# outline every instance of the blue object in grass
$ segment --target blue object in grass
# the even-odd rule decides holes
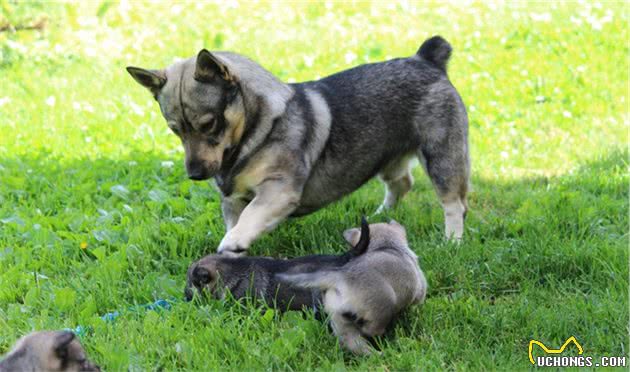
[[[152,303],[135,306],[128,309],[133,312],[140,310],[150,310],[154,311],[165,310],[169,310],[172,308],[172,304],[176,302],[175,298],[168,300],[160,299]],[[66,330],[71,331],[80,337],[85,336],[89,331],[91,327],[84,327],[80,325],[73,329],[67,328]],[[119,311],[109,312],[100,317],[107,322],[111,322],[121,315]]]

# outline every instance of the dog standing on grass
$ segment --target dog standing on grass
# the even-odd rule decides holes
[[[149,70],[133,67],[126,68],[136,81],[151,91],[172,131],[181,139],[185,152],[185,163],[188,176],[195,181],[214,177],[222,195],[222,211],[227,230],[218,248],[221,253],[244,254],[255,239],[288,217],[311,213],[356,190],[374,176],[379,175],[388,189],[379,210],[393,207],[411,188],[413,181],[410,168],[413,159],[418,158],[429,176],[443,206],[445,218],[445,236],[459,240],[462,236],[467,205],[466,197],[470,172],[468,142],[468,118],[463,102],[447,76],[446,67],[452,49],[448,42],[437,35],[425,41],[414,56],[358,66],[318,80],[294,84],[284,84],[258,64],[239,54],[201,50],[196,57],[181,61],[161,70]]]

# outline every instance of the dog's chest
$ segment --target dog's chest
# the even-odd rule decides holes
[[[255,193],[255,188],[262,183],[266,179],[270,177],[274,159],[266,152],[261,154],[257,154],[255,159],[249,159],[249,161],[235,164],[235,167],[227,171],[219,173],[215,178],[216,183],[222,194],[226,197],[251,200]]]

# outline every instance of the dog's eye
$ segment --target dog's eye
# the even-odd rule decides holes
[[[199,125],[198,129],[200,133],[206,134],[211,131],[211,130],[213,127],[216,120],[217,119],[213,118],[209,120],[207,120],[200,125]]]
[[[357,314],[349,311],[346,311],[341,314],[346,320],[355,324],[359,327],[363,327],[367,322],[367,320],[358,316]]]

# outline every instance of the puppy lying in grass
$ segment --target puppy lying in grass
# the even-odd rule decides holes
[[[265,257],[237,257],[222,255],[209,255],[193,263],[188,269],[185,295],[187,300],[191,300],[196,292],[200,294],[210,295],[216,298],[224,298],[229,291],[235,299],[248,298],[261,299],[267,304],[282,310],[301,310],[305,308],[317,308],[321,296],[317,290],[295,286],[289,283],[281,283],[277,276],[279,274],[297,274],[314,272],[319,270],[339,268],[361,256],[367,249],[369,242],[368,225],[364,218],[361,227],[365,232],[353,242],[353,248],[344,254],[340,255],[312,255],[290,259],[276,259]]]
[[[85,351],[73,333],[68,331],[42,331],[32,333],[21,338],[7,355],[0,362],[0,372],[31,371],[100,371],[100,368],[87,359]]]
[[[409,305],[424,302],[427,290],[427,282],[419,266],[417,257],[409,248],[404,227],[396,222],[371,224],[367,230],[362,226],[363,233],[356,229],[350,229],[344,233],[344,237],[352,244],[360,240],[368,241],[367,252],[339,267],[323,267],[315,272],[283,273],[277,276],[283,281],[302,288],[321,291],[324,310],[329,315],[333,331],[339,338],[342,345],[354,353],[362,355],[372,353],[365,337],[382,336],[394,317]],[[364,239],[365,233],[369,234],[369,239]]]

